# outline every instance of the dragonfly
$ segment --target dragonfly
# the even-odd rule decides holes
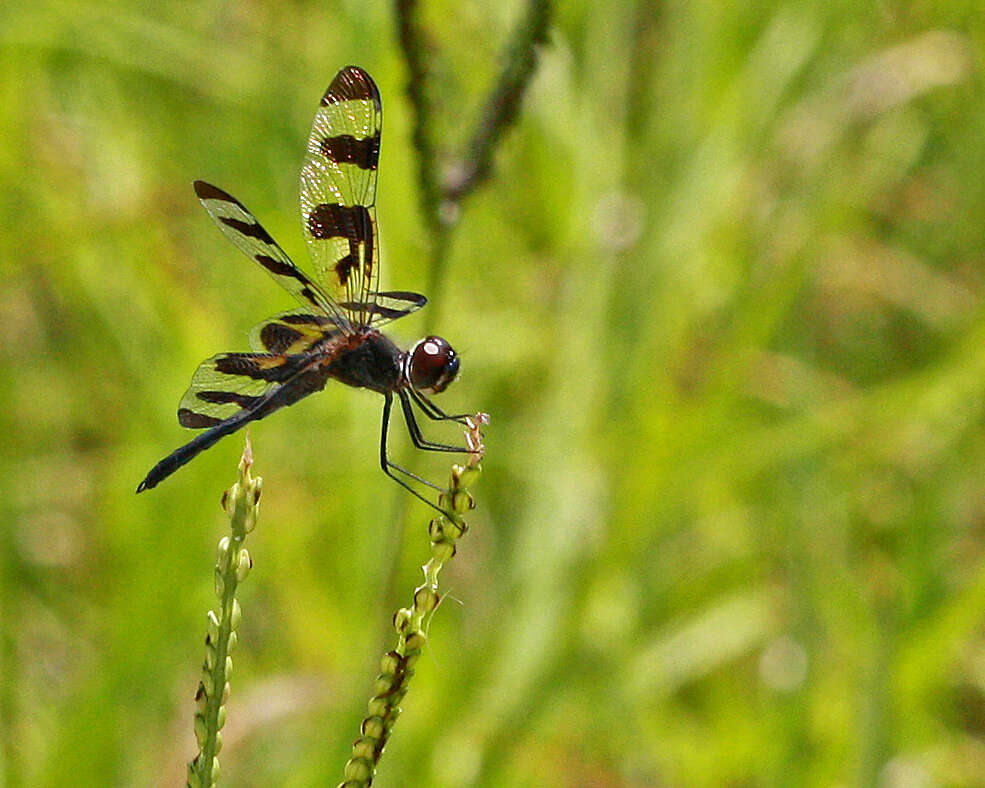
[[[467,414],[446,414],[429,397],[443,392],[457,377],[461,360],[449,343],[439,336],[426,336],[404,352],[380,330],[383,326],[424,307],[428,299],[416,292],[379,290],[379,247],[375,206],[383,108],[378,88],[366,70],[351,65],[339,70],[322,98],[315,115],[300,176],[300,210],[303,233],[316,276],[308,277],[288,256],[241,201],[213,185],[199,180],[193,184],[198,199],[225,237],[259,265],[300,303],[299,307],[271,316],[250,332],[251,351],[216,354],[200,364],[178,408],[178,421],[182,427],[206,430],[158,462],[138,485],[138,493],[152,488],[227,435],[323,389],[331,379],[383,395],[380,465],[388,476],[430,506],[444,512],[409,483],[412,479],[439,491],[443,489],[388,459],[387,438],[393,402],[399,403],[413,445],[421,450],[468,453],[470,449],[426,440],[416,418],[415,408],[432,420],[467,424]]]

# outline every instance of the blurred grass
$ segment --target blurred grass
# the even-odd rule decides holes
[[[983,21],[973,2],[724,4],[564,3],[519,125],[501,146],[494,181],[468,201],[440,292],[441,332],[464,354],[464,372],[443,406],[492,413],[478,510],[446,581],[449,589],[380,771],[378,785],[480,786],[807,785],[985,785],[985,432],[985,231]],[[315,102],[339,66],[357,61],[379,80],[386,110],[379,202],[387,287],[417,289],[427,277],[399,52],[388,7],[380,4],[46,3],[0,9],[0,315],[6,336],[0,344],[0,569],[2,785],[176,785],[195,746],[190,726],[222,490],[234,480],[240,441],[226,440],[153,492],[136,498],[132,490],[150,465],[185,439],[173,411],[198,361],[220,350],[245,348],[248,327],[291,303],[217,234],[194,200],[189,182],[205,177],[238,195],[297,259],[305,261],[295,215],[297,174]],[[334,785],[357,729],[390,619],[427,558],[426,510],[387,482],[376,466],[378,398],[338,386],[253,429],[257,471],[265,480],[263,527],[256,535],[222,764],[228,785]],[[427,4],[443,87],[438,132],[454,143],[496,71],[495,57],[519,6]],[[413,455],[413,468],[443,479],[444,460]],[[420,314],[393,328],[406,344],[426,325]]]

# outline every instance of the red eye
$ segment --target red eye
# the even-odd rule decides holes
[[[455,352],[448,342],[441,337],[431,336],[418,342],[411,351],[409,370],[410,383],[414,388],[436,394],[441,392],[456,378],[459,367],[459,360]]]

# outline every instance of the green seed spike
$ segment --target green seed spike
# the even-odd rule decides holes
[[[442,514],[428,523],[428,534],[431,541],[431,559],[422,567],[426,581],[414,591],[412,607],[398,609],[393,616],[393,625],[398,637],[397,647],[382,656],[380,670],[373,684],[373,695],[368,704],[368,713],[360,727],[361,736],[352,745],[352,756],[344,768],[344,781],[339,788],[365,788],[370,785],[392,729],[401,712],[399,705],[407,693],[410,679],[414,676],[413,667],[428,639],[423,631],[426,617],[434,613],[440,603],[438,576],[443,564],[456,554],[456,541],[467,532],[467,525]],[[478,480],[481,471],[480,462],[484,452],[480,427],[488,422],[488,416],[480,414],[467,420],[466,440],[470,451],[467,466],[453,466],[448,491],[440,496],[443,506],[449,502],[457,514],[473,509],[476,503],[466,488]]]
[[[188,785],[211,788],[219,778],[219,762],[217,756],[222,748],[221,728],[225,725],[227,712],[225,705],[229,697],[232,662],[229,652],[235,647],[237,640],[235,631],[240,624],[242,612],[236,596],[239,583],[245,580],[253,564],[252,559],[242,543],[257,521],[261,481],[251,477],[252,455],[248,437],[239,469],[239,479],[222,497],[222,507],[230,519],[230,532],[219,540],[214,578],[215,589],[219,602],[217,610],[208,612],[207,623],[206,652],[202,676],[196,696],[197,709],[194,725],[199,752],[188,766]]]

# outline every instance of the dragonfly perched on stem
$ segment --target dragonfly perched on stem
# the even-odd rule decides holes
[[[263,268],[302,305],[298,308],[275,315],[254,328],[250,335],[252,352],[222,353],[201,363],[177,411],[181,426],[207,430],[160,461],[139,484],[137,493],[150,489],[227,435],[323,388],[330,379],[380,393],[384,399],[379,461],[385,473],[427,504],[443,512],[409,483],[410,479],[438,490],[443,489],[388,459],[387,434],[394,397],[398,401],[412,441],[417,448],[432,451],[469,453],[469,448],[434,442],[424,438],[415,414],[415,407],[429,419],[466,424],[467,414],[446,415],[428,396],[442,392],[457,376],[460,361],[450,344],[439,336],[426,336],[405,352],[380,331],[381,326],[422,308],[428,300],[421,294],[404,291],[379,292],[379,260],[375,208],[382,114],[380,93],[369,73],[352,65],[340,70],[324,95],[315,116],[300,177],[300,208],[304,237],[314,264],[314,279],[302,272],[241,202],[216,186],[197,180],[194,185],[196,195],[226,238]]]

